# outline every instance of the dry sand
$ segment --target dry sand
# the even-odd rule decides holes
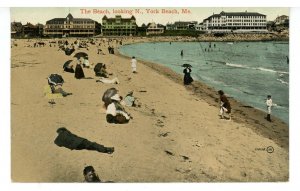
[[[107,53],[107,45],[103,48],[105,55],[98,55],[95,44],[88,49],[90,63],[104,62],[107,66],[108,71],[113,73],[112,77],[118,77],[121,83],[116,85],[97,83],[92,69],[84,69],[85,75],[95,79],[88,79],[76,80],[73,74],[63,72],[62,66],[64,62],[71,59],[56,47],[47,47],[34,48],[25,46],[34,44],[25,40],[15,40],[17,46],[12,46],[11,63],[11,133],[11,164],[12,182],[83,182],[82,170],[87,165],[93,165],[101,179],[105,181],[124,182],[230,182],[235,181],[250,182],[288,181],[289,175],[288,125],[277,119],[271,124],[264,119],[264,113],[230,99],[233,109],[233,121],[220,120],[218,114],[217,91],[198,82],[188,87],[183,86],[181,76],[160,65],[138,60],[138,74],[131,74],[130,59],[117,54],[113,55]],[[111,87],[116,87],[123,96],[132,89],[142,106],[138,108],[125,108],[134,117],[128,124],[122,125],[108,124],[105,119],[105,112],[101,98],[104,91]],[[73,133],[104,145],[115,147],[115,152],[111,155],[88,150],[76,151],[56,146],[53,142],[57,135],[56,129],[63,126]],[[64,89],[74,94],[65,98],[55,100],[56,104],[52,107],[43,94],[43,89],[47,82],[46,78],[52,73],[62,74],[65,80]],[[148,40],[130,38],[122,42],[129,43]],[[274,153],[268,153],[265,149],[271,145],[274,149]],[[162,40],[158,38],[150,40]]]

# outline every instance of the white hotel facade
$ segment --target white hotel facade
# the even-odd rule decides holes
[[[266,15],[254,12],[225,12],[223,11],[219,14],[214,14],[211,16],[203,20],[203,30],[209,33],[260,33],[264,33],[268,32],[267,28],[267,24]]]

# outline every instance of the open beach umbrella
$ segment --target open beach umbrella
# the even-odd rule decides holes
[[[69,60],[64,63],[63,68],[68,68],[71,63],[73,64],[74,63],[74,60]],[[73,63],[72,62],[73,62]]]
[[[73,60],[69,60],[65,62],[63,66],[64,71],[68,72],[73,73],[75,72],[73,68],[72,66],[71,68],[71,64],[73,67],[73,63],[75,66],[75,61]]]
[[[67,49],[64,50],[66,56],[67,55],[69,56],[76,50],[72,48],[72,49],[67,48]]]
[[[102,101],[104,102],[106,107],[112,102],[110,98],[119,92],[118,91],[118,90],[114,88],[109,88],[111,89],[107,89],[104,93],[102,97]]]
[[[57,74],[51,74],[48,78],[48,83],[52,85],[60,85],[58,84],[62,85],[64,82],[64,81],[61,75]]]
[[[183,64],[182,67],[192,67],[192,65],[188,64]]]
[[[84,57],[88,56],[88,54],[84,52],[79,52],[75,54],[74,57],[76,57],[78,59],[82,57]]]

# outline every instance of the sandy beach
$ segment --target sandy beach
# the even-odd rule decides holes
[[[101,47],[105,55],[98,55],[96,45],[90,45],[89,50],[83,49],[77,51],[88,52],[90,63],[106,63],[108,73],[113,73],[110,78],[116,77],[120,80],[120,84],[106,84],[94,82],[99,78],[94,75],[93,69],[84,69],[85,76],[93,79],[75,79],[74,74],[63,72],[62,64],[74,56],[66,56],[63,51],[58,51],[58,47],[50,47],[47,41],[45,47],[30,47],[36,40],[14,40],[11,52],[11,176],[13,182],[83,182],[82,169],[88,165],[93,165],[101,180],[117,182],[278,182],[289,181],[289,126],[275,117],[272,123],[265,120],[265,113],[229,98],[234,112],[232,121],[219,119],[219,110],[218,95],[216,90],[198,81],[189,86],[183,86],[182,76],[159,64],[138,60],[137,74],[131,74],[130,58],[120,55],[116,48],[116,54],[108,54],[107,45],[102,43]],[[142,107],[125,107],[134,118],[127,124],[110,124],[106,122],[105,110],[101,98],[106,89],[116,87],[123,97],[132,90]],[[56,130],[60,127],[65,127],[77,135],[107,146],[115,147],[115,152],[111,155],[94,151],[79,150],[71,150],[55,145],[54,140],[57,135]],[[43,91],[47,83],[47,77],[52,73],[57,73],[62,75],[65,81],[63,89],[74,94],[63,98],[55,100],[56,104],[52,106],[45,97]],[[152,41],[194,40],[162,37],[160,38],[131,38],[123,39],[123,44]],[[273,148],[273,152],[267,152],[267,148]],[[76,39],[67,39],[71,42]]]

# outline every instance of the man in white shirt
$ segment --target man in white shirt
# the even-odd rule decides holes
[[[136,73],[137,63],[137,61],[133,55],[131,62],[132,72],[135,73]]]
[[[267,119],[270,123],[271,121],[271,114],[272,106],[277,106],[277,104],[272,103],[271,95],[268,95],[267,98],[266,102],[267,108],[267,114],[268,112],[266,120]]]

